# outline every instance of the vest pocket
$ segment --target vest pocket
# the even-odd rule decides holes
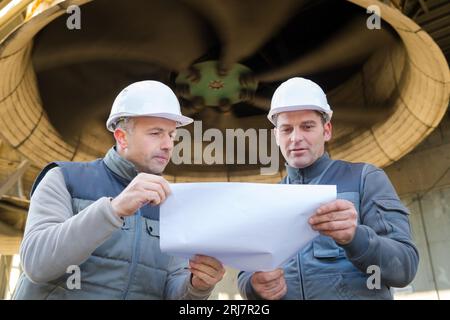
[[[143,223],[142,221],[143,234],[141,247],[140,254],[140,260],[147,266],[152,267],[163,270],[168,270],[171,256],[161,252],[160,248],[160,244],[159,221],[149,219],[142,217]]]
[[[345,257],[345,251],[336,244],[332,238],[326,236],[320,235],[314,239],[312,244],[313,246],[313,254],[315,258],[322,259],[336,259]]]
[[[145,218],[145,224],[147,232],[150,236],[160,239],[159,226],[159,221],[153,220],[152,220]]]
[[[377,199],[373,201],[376,208],[376,221],[373,228],[376,233],[380,235],[386,235],[393,232],[393,226],[389,223],[389,219],[395,218],[400,213],[403,217],[409,215],[409,212],[398,199]]]

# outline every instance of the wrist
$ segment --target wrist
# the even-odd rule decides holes
[[[115,200],[116,200],[115,198],[111,197],[109,197],[110,202],[113,213],[120,218],[123,219],[123,215],[120,212],[120,210],[118,210],[117,205]]]

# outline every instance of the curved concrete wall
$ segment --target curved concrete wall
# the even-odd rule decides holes
[[[385,120],[365,129],[341,126],[336,128],[335,138],[328,147],[333,157],[352,161],[365,161],[383,167],[399,159],[410,151],[433,131],[443,116],[448,105],[450,83],[448,66],[442,53],[432,39],[411,20],[396,10],[378,1],[360,0],[349,1],[365,8],[372,4],[380,6],[383,23],[387,23],[395,29],[401,40],[382,52],[377,52],[368,60],[359,74],[328,94],[331,102],[364,105],[372,103],[393,104],[393,113]],[[77,148],[78,144],[91,146],[93,150],[101,150],[105,148],[103,140],[91,135],[83,136],[77,144],[64,141],[48,120],[41,102],[34,69],[30,59],[34,36],[44,27],[59,16],[65,13],[66,7],[71,4],[83,4],[89,1],[64,1],[31,19],[19,28],[0,45],[0,134],[11,146],[39,166],[56,159],[82,161],[91,159],[99,155],[89,153],[86,148]],[[204,181],[211,180],[234,181],[238,180],[276,182],[281,176],[260,176],[258,171],[250,171],[235,173],[213,173],[208,177],[200,171],[186,175],[182,173],[168,179],[179,181]],[[373,102],[375,96],[378,100]]]

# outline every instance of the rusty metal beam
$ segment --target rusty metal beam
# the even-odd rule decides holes
[[[13,0],[15,1],[10,1],[7,5],[0,10],[0,28],[6,25],[11,21],[24,12],[29,4],[33,2],[35,0]]]
[[[23,160],[16,169],[16,171],[9,176],[1,185],[0,183],[0,198],[4,195],[20,180],[22,176],[29,167],[31,163],[27,160]]]

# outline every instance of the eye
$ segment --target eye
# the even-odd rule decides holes
[[[290,127],[286,128],[282,128],[281,131],[282,133],[287,134],[291,132],[292,132],[292,128],[288,128]]]
[[[305,125],[302,127],[306,130],[310,130],[314,128],[314,125],[312,124],[309,124]]]

